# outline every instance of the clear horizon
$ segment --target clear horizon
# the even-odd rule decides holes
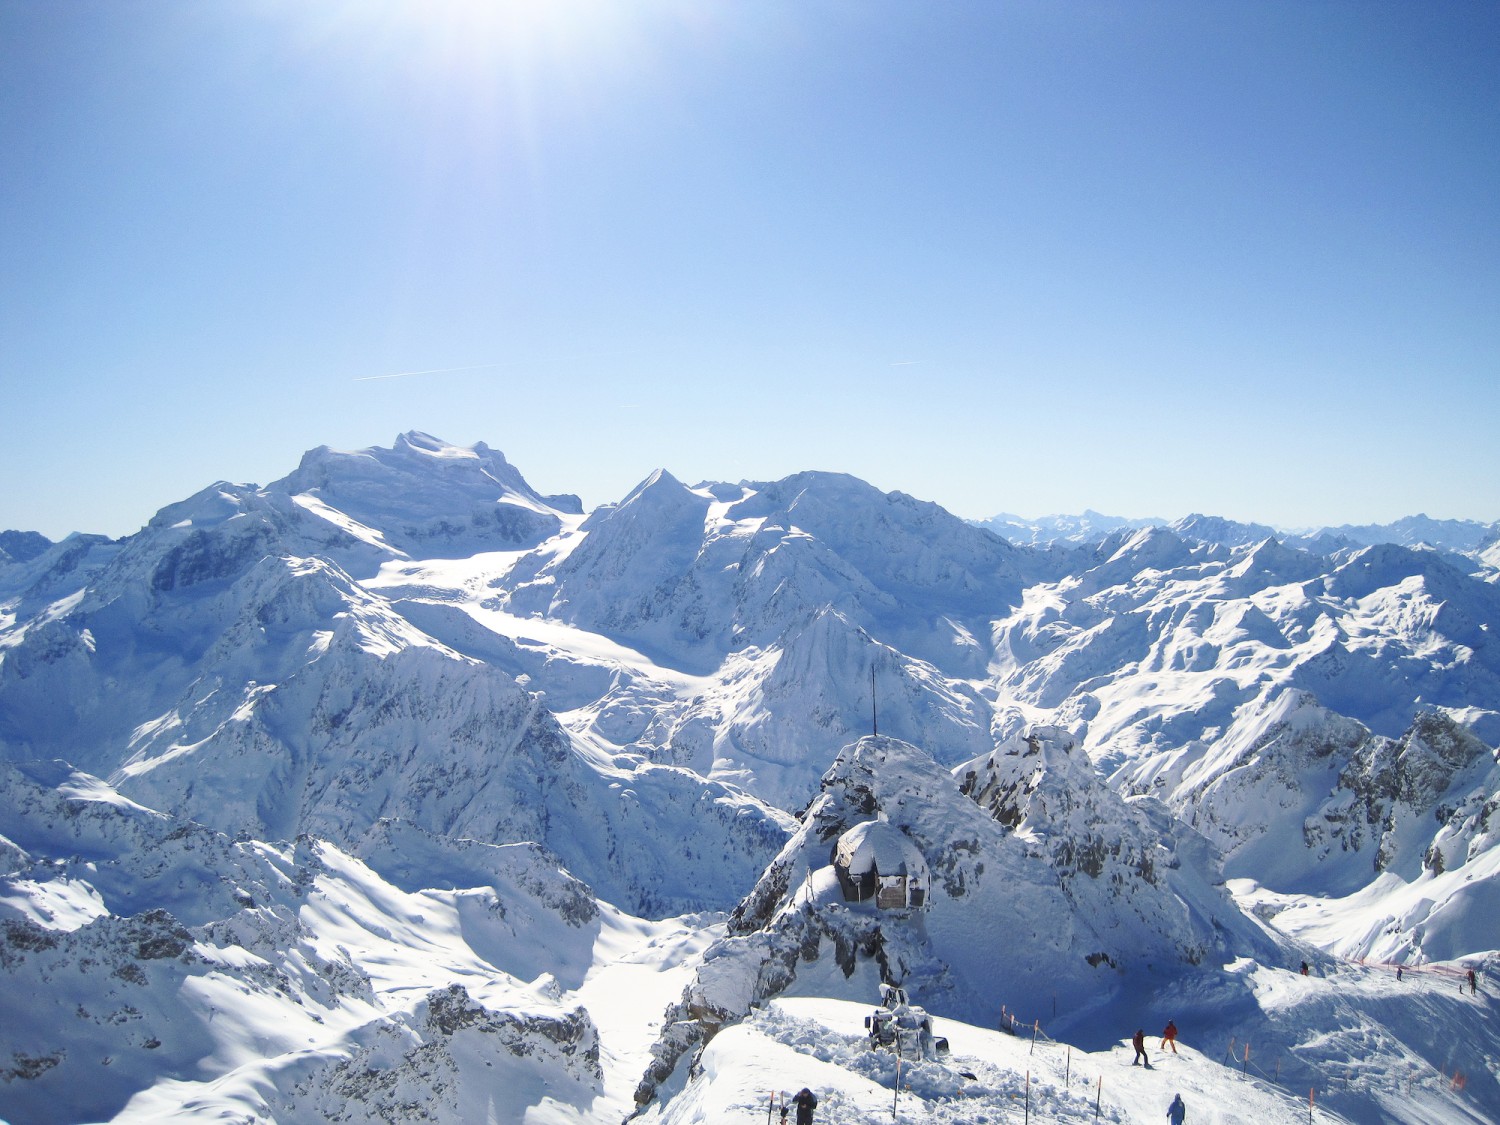
[[[407,429],[501,450],[540,492],[578,492],[588,507],[617,500],[659,466],[683,480],[774,480],[807,468],[844,472],[966,516],[1095,512],[1170,520],[1196,512],[1289,528],[1500,516],[1500,208],[1500,7],[1465,2],[1208,5],[1194,2],[790,3],[407,0],[37,4],[0,0],[0,139],[13,157],[0,177],[0,404],[8,421],[0,529],[123,534],[219,478],[262,485],[291,471],[307,448],[384,446]]]

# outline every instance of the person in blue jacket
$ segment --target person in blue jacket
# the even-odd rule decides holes
[[[1167,1115],[1170,1125],[1182,1125],[1185,1120],[1185,1106],[1179,1093],[1174,1098],[1167,1111]]]

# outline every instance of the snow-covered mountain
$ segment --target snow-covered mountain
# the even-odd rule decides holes
[[[556,858],[530,844],[493,845],[433,836],[405,823],[383,822],[366,840],[363,859],[309,836],[275,845],[232,837],[135,805],[95,778],[60,767],[7,771],[0,824],[9,843],[0,967],[7,977],[1,1110],[10,1121],[188,1120],[224,1117],[264,1121],[411,1120],[418,1107],[443,1123],[482,1120],[499,1095],[499,1120],[520,1120],[516,1106],[545,1098],[571,1108],[564,1120],[609,1120],[625,1112],[629,1090],[612,1093],[603,1073],[600,1026],[578,995],[601,947],[621,949],[680,940],[681,925],[654,925],[620,915],[560,869]]]
[[[1139,519],[1105,515],[1090,509],[1079,515],[1055,514],[1032,519],[1006,513],[973,521],[976,526],[984,527],[1017,546],[1044,547],[1055,545],[1075,546],[1096,543],[1120,530],[1136,530],[1148,527],[1164,525],[1166,521],[1151,518]]]
[[[215,483],[123,540],[10,536],[0,566],[0,920],[8,995],[27,996],[0,1044],[0,1115],[20,1121],[155,1120],[221,1111],[259,1121],[404,1120],[419,1103],[445,1121],[701,1120],[739,1077],[715,1092],[707,1063],[740,1073],[720,1042],[816,1041],[831,1060],[848,1050],[790,999],[872,1003],[882,978],[906,982],[941,1019],[979,1029],[1018,1014],[1103,1060],[1130,1024],[1184,1016],[1204,1036],[1239,1036],[1288,1052],[1287,1071],[1352,1121],[1494,1120],[1497,1018],[1482,994],[1457,1008],[1434,988],[1409,1019],[1365,962],[1400,962],[1424,988],[1452,966],[1496,968],[1500,588],[1481,548],[1359,544],[1354,534],[1299,541],[1210,517],[1088,534],[1032,550],[918,500],[833,473],[687,486],[660,470],[620,501],[585,514],[574,497],[539,495],[500,453],[410,433],[387,449],[309,452],[295,472],[267,486]],[[836,857],[910,864],[900,910],[848,899]],[[1360,1083],[1333,1044],[1359,1040],[1428,1094],[1403,1102],[1397,1079]],[[980,1093],[950,1068],[926,1075],[930,1114]],[[999,1115],[1011,1089],[1006,1052],[981,1038],[989,1092]],[[1201,1088],[1247,1108],[1227,1071]],[[852,1061],[853,1083],[884,1080],[881,1066]],[[1461,1069],[1462,1090],[1426,1080]]]
[[[0,532],[0,565],[16,562],[25,563],[37,557],[54,545],[50,540],[36,532],[8,530]]]
[[[363,540],[380,542],[395,552],[418,558],[463,557],[479,551],[535,545],[561,530],[563,514],[582,514],[581,501],[573,495],[544,497],[535,492],[503,455],[481,443],[471,448],[457,448],[414,431],[398,437],[392,448],[347,452],[321,447],[306,454],[296,471],[267,488],[269,494],[285,497]]]
[[[785,818],[736,791],[679,769],[641,764],[625,767],[570,740],[554,715],[505,671],[449,648],[411,624],[387,599],[364,589],[333,557],[361,562],[372,574],[380,553],[403,555],[384,532],[345,520],[278,485],[265,490],[218,486],[160,515],[81,591],[17,625],[0,667],[0,737],[11,760],[63,760],[108,780],[122,795],[235,835],[288,840],[307,833],[352,848],[380,818],[402,817],[434,832],[486,840],[531,840],[547,845],[613,901],[650,914],[733,904],[735,891],[695,885],[677,856],[635,838],[677,824],[665,837],[721,854],[741,883],[754,877],[785,838]],[[442,498],[454,472],[467,484],[473,469],[462,457],[435,458]],[[407,466],[398,464],[391,484],[408,500]],[[508,495],[512,482],[495,482],[493,490]]]
[[[1487,523],[1471,520],[1435,519],[1419,513],[1384,525],[1344,525],[1321,529],[1321,533],[1342,538],[1358,544],[1372,546],[1389,543],[1407,546],[1425,546],[1466,554],[1475,553],[1500,534],[1500,521]]]
[[[1241,1041],[1276,1063],[1253,1088],[1223,1088],[1224,1070],[1192,1051],[1198,1116],[1209,1121],[1298,1121],[1306,1112],[1286,1092],[1321,1088],[1345,1121],[1490,1120],[1500,1088],[1483,1068],[1494,1055],[1493,1011],[1443,987],[1462,978],[1413,971],[1409,986],[1391,971],[1316,953],[1238,910],[1221,882],[1211,844],[1148,797],[1124,798],[1104,786],[1062,731],[1039,727],[995,754],[948,775],[918,748],[886,738],[864,738],[835,760],[801,828],[735,914],[672,1010],[637,1098],[647,1105],[664,1099],[663,1121],[709,1121],[726,1085],[749,1108],[735,1061],[764,1035],[836,1064],[841,1075],[817,1069],[839,1100],[838,1121],[868,1120],[874,1087],[898,1085],[889,1054],[867,1050],[855,1013],[872,1005],[881,981],[896,980],[940,1017],[935,1033],[965,1041],[962,1059],[919,1058],[908,1073],[924,1117],[940,1121],[999,1120],[1039,1065],[1050,1074],[1042,1098],[1057,1120],[1088,1120],[1110,1084],[1115,1122],[1159,1115],[1178,1082],[1182,1055],[1150,1052],[1171,1077],[1134,1086],[1123,1046],[1133,1026],[1189,1025],[1204,1055],[1224,1044],[1232,1075]],[[880,886],[872,898],[851,890],[851,877],[873,872]],[[750,1043],[718,1049],[721,1038],[744,1026],[754,1029]],[[979,1029],[996,1027],[1033,1045],[1019,1050]],[[1452,1027],[1463,1045],[1434,1037],[1428,1020]],[[1351,1041],[1382,1044],[1361,1059]],[[1069,1089],[1074,1064],[1084,1081]]]
[[[1053,1030],[1091,1039],[1093,1019],[1128,995],[1139,1001],[1155,982],[1157,962],[1171,966],[1175,986],[1193,966],[1224,963],[1238,954],[1277,964],[1291,956],[1288,948],[1238,908],[1215,876],[1205,841],[1149,799],[1123,797],[1106,786],[1064,731],[1042,728],[960,768],[961,781],[913,745],[882,736],[860,739],[836,758],[798,831],[730,919],[729,935],[712,952],[686,1007],[715,1012],[724,1023],[758,1000],[784,993],[872,999],[881,979],[901,981],[939,1011],[982,1027],[999,1023],[1004,1010],[1039,1013],[1051,1003],[1060,1013]],[[901,880],[899,902],[885,903],[882,895],[851,898],[851,886],[876,868],[879,880]]]

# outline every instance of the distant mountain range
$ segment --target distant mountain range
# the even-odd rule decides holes
[[[1053,515],[1030,520],[1014,515],[1002,514],[969,522],[992,531],[1015,544],[1033,547],[1094,544],[1119,531],[1163,526],[1186,539],[1206,544],[1247,545],[1274,538],[1288,546],[1328,553],[1343,547],[1393,544],[1411,547],[1424,546],[1476,557],[1500,542],[1500,521],[1488,523],[1470,520],[1435,520],[1423,515],[1409,516],[1385,525],[1346,525],[1308,529],[1284,529],[1196,514],[1171,522],[1158,519],[1131,519],[1105,515],[1089,510],[1080,515]]]
[[[713,1077],[696,1064],[715,1036],[782,994],[868,1002],[881,980],[903,982],[945,1018],[993,1028],[1004,1011],[1049,1014],[1050,1034],[1099,1053],[1139,1018],[1189,1015],[1201,1034],[1277,1045],[1310,1084],[1335,1029],[1357,1022],[1383,1066],[1454,1070],[1453,1041],[1478,1058],[1500,1057],[1500,1013],[1437,1004],[1414,1022],[1373,1001],[1331,1000],[1277,974],[1304,960],[1328,977],[1371,963],[1500,969],[1500,582],[1494,526],[1424,518],[1295,536],[1200,515],[1166,526],[1099,516],[969,523],[930,503],[834,473],[690,486],[660,470],[617,502],[585,513],[576,497],[538,494],[500,452],[409,432],[387,449],[310,451],[291,474],[266,486],[220,482],[171,505],[126,539],[0,534],[0,969],[17,1004],[0,1024],[0,1117],[21,1121],[160,1120],[202,1111],[284,1122],[407,1120],[418,1104],[443,1121],[482,1120],[499,1081],[513,1119],[691,1121]],[[1407,1105],[1399,1082],[1330,1088],[1321,1104],[1353,1121],[1485,1120],[1464,1107],[1500,1093],[1480,1062],[1468,1084]],[[900,906],[847,897],[856,881],[840,854],[903,864]]]

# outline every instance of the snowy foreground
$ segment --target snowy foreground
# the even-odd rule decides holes
[[[1134,985],[1113,971],[1092,977],[1111,993],[1095,1007],[1057,937],[1012,939],[1059,918],[1039,891],[1003,874],[1001,900],[985,899],[979,879],[957,900],[935,890],[932,909],[904,915],[843,903],[821,872],[790,883],[774,923],[731,936],[723,914],[641,920],[598,901],[534,847],[450,842],[389,823],[367,841],[364,860],[308,838],[286,848],[238,840],[149,811],[79,773],[37,780],[10,773],[2,827],[35,858],[26,875],[0,881],[6,1019],[0,1034],[10,1066],[1,1089],[10,1122],[158,1121],[531,1123],[756,1121],[774,1095],[808,1086],[820,1097],[819,1121],[1154,1121],[1180,1092],[1196,1122],[1289,1122],[1311,1120],[1366,1122],[1493,1122],[1500,1119],[1493,1066],[1500,1055],[1500,1009],[1487,986],[1467,994],[1457,965],[1371,966],[1315,954],[1308,976],[1285,961],[1299,947],[1260,945],[1278,964],[1242,959],[1219,968],[1178,966]],[[909,829],[925,842],[938,809],[963,828],[965,799],[937,792],[925,807],[916,792],[931,780],[915,747],[865,739],[831,772],[829,793],[763,880],[770,885],[855,790],[908,810]],[[868,1047],[863,1019],[874,1010],[881,973],[862,955],[845,970],[836,963],[838,938],[855,943],[870,924],[882,927],[886,960],[934,986],[925,1002],[952,1054],[917,1064]],[[742,1009],[697,1046],[674,1056],[644,1106],[640,1086],[688,997],[703,1012]],[[761,999],[778,936],[790,942],[796,964],[772,997]],[[1125,1017],[1148,1028],[1153,1069],[1133,1068]],[[1179,1055],[1161,1054],[1156,1033],[1168,1017],[1180,1025]],[[951,1015],[1000,1007],[1007,1033]],[[1052,1005],[1022,968],[1047,966]],[[1008,856],[978,839],[975,854],[1002,870]]]
[[[868,1009],[852,1003],[817,999],[785,999],[773,1002],[744,1023],[722,1033],[704,1050],[700,1078],[659,1119],[672,1125],[751,1120],[768,1109],[772,1098],[808,1086],[819,1098],[817,1120],[832,1125],[885,1121],[993,1125],[1030,1120],[1065,1122],[1142,1122],[1162,1120],[1173,1095],[1181,1095],[1193,1123],[1295,1123],[1308,1121],[1308,1096],[1297,1096],[1256,1075],[1243,1074],[1182,1043],[1177,1054],[1157,1052],[1158,1039],[1147,1041],[1153,1068],[1132,1067],[1133,1051],[1128,1040],[1105,1052],[1083,1052],[1045,1038],[1008,1034],[943,1021],[939,1029],[951,1042],[952,1055],[943,1062],[904,1063],[898,1077],[894,1055],[867,1049],[861,1022]],[[1333,1122],[1347,1119],[1315,1108],[1314,1120]],[[779,1080],[787,1090],[767,1089],[767,1079]],[[1449,1112],[1433,1102],[1425,1112]]]
[[[1161,1122],[1179,1092],[1190,1122],[1500,1125],[1500,540],[1434,541],[1454,531],[1417,518],[1396,542],[1357,528],[1281,542],[1265,529],[1204,518],[1019,547],[923,502],[835,474],[688,486],[659,471],[619,503],[585,514],[575,497],[538,494],[498,452],[408,433],[391,450],[315,451],[269,487],[216,483],[122,541],[0,534],[0,1117],[12,1125],[218,1121],[257,1125],[689,1123],[779,1121],[770,1098],[812,1088],[819,1122]],[[865,1039],[882,981],[902,983],[952,1054],[903,1064]],[[1154,1067],[1132,1067],[1129,1038],[1144,1027]],[[1178,1055],[1157,1050],[1167,1019],[1181,1030]]]

